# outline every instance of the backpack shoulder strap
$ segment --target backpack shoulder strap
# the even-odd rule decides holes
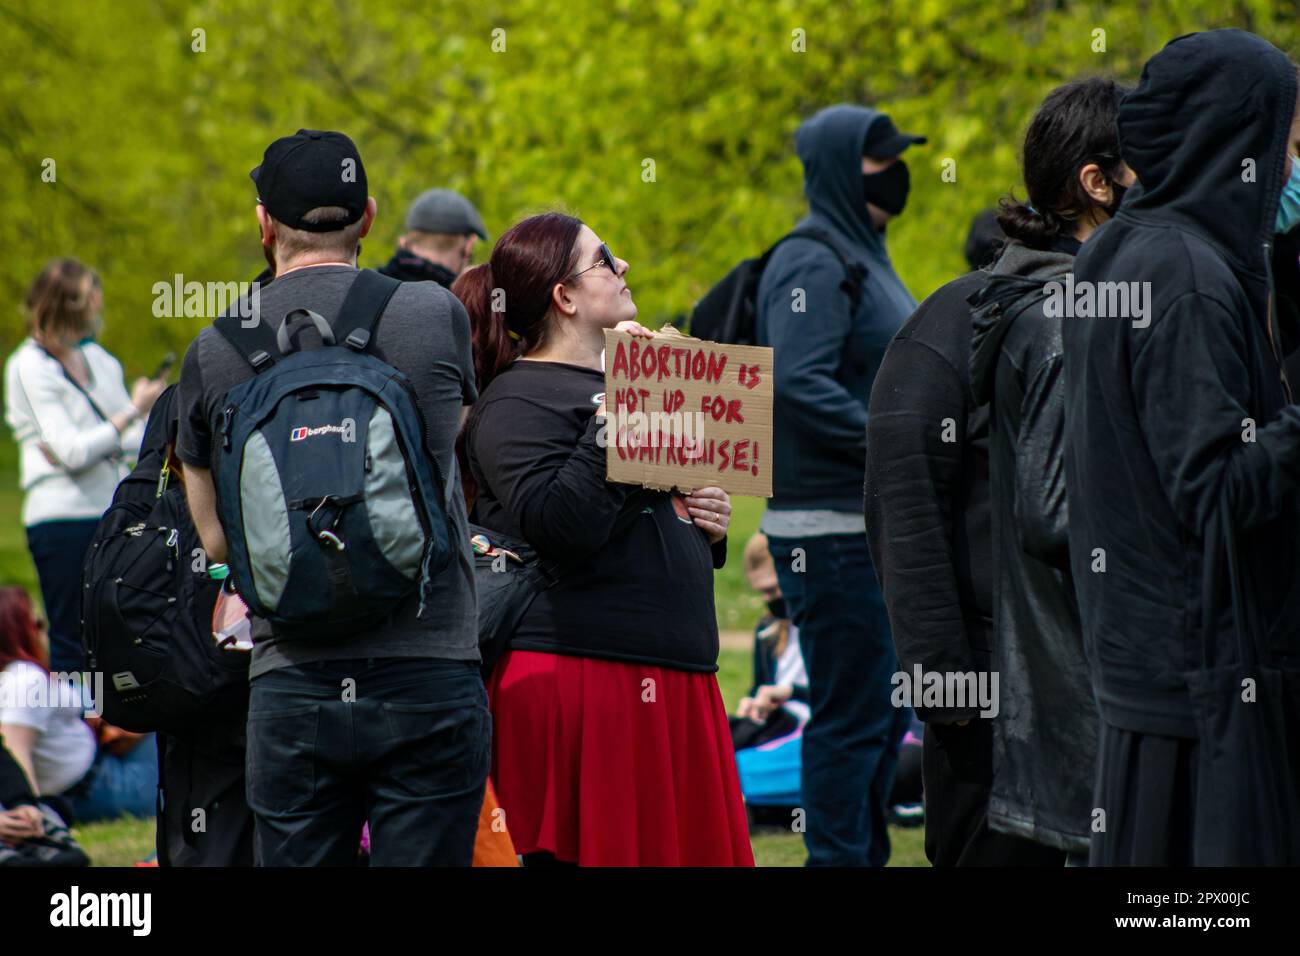
[[[260,313],[243,307],[251,303],[241,301],[238,305],[215,320],[213,326],[252,367],[257,374],[270,366],[280,354],[275,332],[266,322],[262,321]],[[252,311],[253,325],[245,326],[243,315]]]
[[[336,342],[360,352],[366,351],[379,320],[392,296],[401,285],[401,281],[369,269],[361,269],[355,278],[344,300],[333,326]]]
[[[349,288],[333,327],[336,342],[346,345],[358,351],[365,351],[375,328],[388,302],[401,282],[368,269],[360,270]],[[214,326],[258,373],[262,372],[281,356],[276,331],[256,316],[257,321],[250,327],[245,326],[240,316],[241,309],[235,309],[216,319]]]
[[[849,296],[851,309],[856,311],[860,301],[862,289],[867,275],[867,270],[865,266],[853,260],[850,254],[833,234],[826,230],[814,227],[807,227],[794,230],[778,241],[777,245],[791,238],[803,238],[821,243],[833,251],[845,272],[845,278],[841,285],[842,290]]]

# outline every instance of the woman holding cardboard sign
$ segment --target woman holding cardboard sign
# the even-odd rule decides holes
[[[552,213],[526,219],[500,237],[488,263],[467,272],[453,288],[471,315],[480,397],[466,425],[464,446],[477,524],[524,540],[560,568],[557,582],[534,599],[488,682],[494,723],[492,779],[516,846],[527,862],[596,865],[753,865],[726,711],[715,680],[718,645],[712,575],[723,562],[731,501],[721,488],[700,488],[685,496],[607,481],[602,434],[605,410],[602,353],[606,328],[653,336],[633,321],[637,312],[625,279],[627,268],[589,228],[573,217]]]

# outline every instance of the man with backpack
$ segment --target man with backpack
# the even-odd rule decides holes
[[[453,445],[464,407],[476,398],[467,314],[457,300],[434,283],[401,283],[355,267],[358,247],[377,211],[356,146],[341,133],[302,130],[270,144],[254,178],[262,242],[275,256],[275,282],[263,289],[252,320],[226,315],[195,338],[182,365],[179,457],[186,467],[186,494],[209,561],[225,563],[244,603],[271,626],[271,638],[255,641],[250,672],[247,774],[259,861],[263,865],[346,865],[355,861],[363,821],[370,821],[372,865],[470,865],[488,768],[490,724],[478,664],[475,593],[464,503],[456,491]]]
[[[866,409],[873,381],[889,341],[917,304],[894,271],[884,244],[885,224],[904,209],[910,181],[900,153],[925,138],[900,133],[888,116],[867,108],[843,104],[823,109],[800,126],[796,138],[810,211],[795,233],[770,254],[757,289],[757,344],[775,348],[774,492],[762,522],[794,623],[799,629],[809,677],[811,718],[804,734],[802,788],[809,865],[884,865],[889,855],[886,809],[901,739],[911,719],[909,710],[891,706],[891,678],[898,669],[886,612],[868,548],[862,504],[865,471]]]

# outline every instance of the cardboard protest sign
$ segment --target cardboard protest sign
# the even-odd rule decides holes
[[[651,339],[605,329],[605,374],[607,479],[651,488],[687,490],[715,485],[734,495],[771,497],[772,481],[773,349],[722,344],[690,338],[668,325]]]

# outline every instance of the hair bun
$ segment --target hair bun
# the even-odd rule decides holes
[[[1033,248],[1044,248],[1060,234],[1060,221],[1057,217],[1044,215],[1033,209],[1027,204],[1009,197],[1001,200],[999,204],[998,221],[1000,227],[1007,236]]]

